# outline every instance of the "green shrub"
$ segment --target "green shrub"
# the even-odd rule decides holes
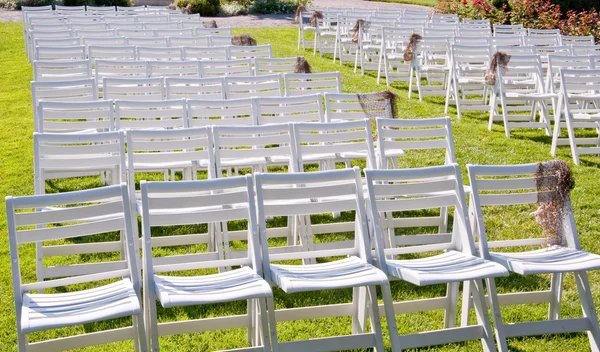
[[[16,8],[17,4],[15,0],[0,0],[0,8],[3,8],[12,9]]]
[[[255,0],[251,8],[251,13],[264,14],[273,14],[290,13],[294,13],[296,9],[299,5],[310,6],[312,0]]]
[[[91,1],[86,0],[63,0],[63,5],[66,6],[74,6],[91,5],[90,2]]]
[[[89,5],[98,6],[133,6],[135,2],[135,0],[89,0]]]
[[[43,6],[50,5],[52,4],[52,0],[16,0],[15,4],[15,8],[17,9],[21,9],[21,6]]]
[[[179,8],[184,9],[189,13],[195,14],[197,13],[203,16],[216,16],[220,13],[221,9],[220,0],[177,0],[175,5]]]

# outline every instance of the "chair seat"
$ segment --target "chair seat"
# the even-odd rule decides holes
[[[420,259],[398,260],[386,260],[388,274],[419,286],[462,281],[492,277],[505,276],[509,275],[508,270],[501,265],[475,256],[452,250],[439,255]]]
[[[180,161],[178,162],[173,162],[151,163],[136,163],[135,166],[136,171],[162,170],[171,169],[175,169],[188,168],[192,167],[192,161]]]
[[[242,267],[242,268],[211,275],[185,277],[179,276],[162,276],[154,275],[155,287],[156,295],[162,306],[166,308],[171,307],[224,302],[272,296],[272,292],[268,283],[252,269],[248,267]]]
[[[405,152],[401,149],[386,149],[385,153],[385,157],[388,158],[398,157],[405,156]]]
[[[556,98],[557,96],[556,94],[552,93],[524,93],[508,92],[504,95],[508,98],[523,98],[533,100],[542,100]]]
[[[501,264],[513,272],[523,275],[551,273],[569,272],[600,269],[600,256],[598,255],[566,247],[558,246],[554,246],[546,248],[526,252],[506,253],[490,252],[490,256],[493,261]]]
[[[221,159],[220,162],[221,167],[231,167],[248,166],[267,165],[267,159],[263,157],[252,157],[250,158],[241,158]]]
[[[138,298],[129,279],[124,279],[117,282],[91,289],[66,293],[44,294],[38,294],[24,293],[23,298],[23,305],[21,309],[21,324],[23,333],[26,333],[69,326],[139,314],[141,310]]]
[[[388,282],[387,276],[380,270],[357,257],[351,257],[327,263],[310,264],[306,265],[285,265],[271,264],[270,266],[273,280],[281,289],[287,293],[311,291],[327,289],[336,289],[363,286],[377,285],[384,284]]]

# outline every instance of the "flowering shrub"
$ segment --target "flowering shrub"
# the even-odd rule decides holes
[[[552,4],[550,0],[510,0],[511,8],[510,17],[511,23],[518,24],[522,23],[526,28],[549,29],[558,28],[562,14],[559,6]]]
[[[594,9],[578,12],[571,10],[566,13],[566,19],[561,22],[559,27],[562,33],[566,35],[582,36],[587,35],[592,35],[596,38],[596,42],[600,41],[600,13]]]
[[[457,13],[461,18],[480,19],[488,19],[493,23],[505,23],[508,18],[508,14],[506,11],[506,5],[497,8],[490,0],[439,0],[436,9],[437,12],[446,13]]]
[[[259,14],[264,14],[293,13],[299,5],[309,6],[312,1],[310,0],[255,0],[251,8],[251,12]]]

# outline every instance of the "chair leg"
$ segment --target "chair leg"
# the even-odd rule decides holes
[[[487,307],[484,293],[483,288],[483,284],[481,280],[472,280],[473,292],[473,301],[475,306],[475,310],[478,322],[478,324],[482,326],[484,330],[485,336],[481,339],[484,352],[496,352],[496,346],[493,339],[493,332],[490,323],[487,311]]]
[[[253,299],[247,299],[247,317],[248,321],[247,330],[247,343],[252,346],[256,346],[257,343],[256,338],[256,321],[255,300]]]
[[[146,334],[151,337],[151,350],[154,352],[160,351],[158,336],[158,326],[156,308],[156,299],[151,289],[149,293],[145,292],[143,294],[149,296],[147,303],[149,306],[149,311],[148,309],[149,316],[148,318],[149,324],[146,328]]]
[[[444,316],[444,328],[452,328],[456,326],[456,325],[458,294],[459,282],[452,282],[447,284],[447,294],[446,292],[447,305]]]
[[[392,351],[401,351],[401,344],[396,321],[395,313],[393,305],[393,300],[389,283],[388,284],[381,285],[382,298],[384,304],[384,308],[388,330],[389,335],[392,348]]]
[[[259,337],[262,343],[263,349],[266,352],[271,352],[271,342],[269,336],[269,322],[267,310],[267,302],[271,297],[265,299],[263,298],[257,299],[258,306],[257,313],[259,312],[261,313],[256,316],[260,315],[259,327]]]
[[[148,352],[148,346],[146,338],[145,330],[144,325],[144,318],[142,313],[132,316],[133,325],[137,331],[134,338],[134,343],[136,347],[135,350],[142,352]]]
[[[500,101],[502,110],[502,114],[505,132],[506,137],[510,139],[510,130],[508,118],[508,112],[506,107],[506,103],[503,95],[500,96]]]
[[[412,65],[409,71],[409,84],[408,95],[408,99],[411,99],[412,91],[413,79],[414,71],[412,67]]]
[[[575,164],[575,165],[579,166],[580,165],[577,148],[575,136],[574,126],[572,124],[573,122],[565,107],[565,118],[568,134],[569,141],[572,153],[573,160]]]
[[[497,345],[498,349],[502,352],[507,352],[508,348],[506,339],[506,335],[504,329],[504,323],[503,323],[500,311],[500,305],[498,299],[496,287],[494,278],[486,278],[486,283],[488,291],[490,308],[492,315],[494,326],[494,331],[496,338]]]
[[[276,321],[274,303],[272,297],[267,297],[266,300],[267,306],[267,310],[265,315],[268,315],[268,322],[271,347],[272,352],[279,352],[278,337],[277,338]]]
[[[375,335],[375,345],[374,351],[379,352],[383,352],[384,350],[383,339],[381,327],[377,297],[376,288],[375,286],[370,286],[367,288],[369,300],[369,313],[372,333],[376,334]]]
[[[552,137],[551,156],[555,156],[557,151],[558,139],[560,138],[561,134],[561,130],[560,126],[561,122],[561,101],[559,100],[558,102],[554,104],[556,111],[555,109],[554,118],[554,131]]]
[[[596,352],[600,351],[600,329],[598,325],[598,321],[595,310],[592,296],[587,274],[588,273],[584,271],[574,273],[584,317],[588,318],[590,321],[591,329],[588,333],[588,337],[590,342],[590,346],[592,351]]]
[[[462,308],[461,311],[461,326],[464,327],[469,325],[470,311],[473,305],[471,294],[471,282],[466,280],[463,284]]]
[[[488,126],[488,130],[491,131],[493,126],[494,117],[497,111],[497,95],[494,91],[491,93],[490,102],[489,119]]]
[[[560,318],[560,314],[562,295],[563,273],[555,273],[552,275],[551,286],[551,299],[549,307],[548,318],[550,320],[556,320]]]
[[[355,310],[352,321],[352,334],[364,333],[366,327],[367,311],[367,293],[365,287],[353,287],[353,303]]]

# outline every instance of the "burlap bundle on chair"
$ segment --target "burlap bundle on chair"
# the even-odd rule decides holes
[[[217,24],[215,20],[210,20],[212,21],[206,21],[202,22],[205,29],[206,28],[218,28]]]
[[[492,57],[489,68],[484,78],[487,84],[491,86],[495,85],[496,81],[496,74],[498,65],[502,69],[506,71],[507,70],[507,66],[510,60],[511,56],[503,52],[496,52]]]
[[[306,59],[302,56],[298,56],[296,61],[294,73],[312,73],[311,67]]]
[[[405,49],[403,54],[405,62],[406,61],[412,61],[417,47],[418,42],[422,40],[422,36],[416,33],[415,33],[410,36],[409,42]]]
[[[295,12],[295,17],[293,22],[294,24],[298,24],[300,21],[300,19],[303,11],[304,12],[306,10],[305,6],[301,5],[299,6],[298,6]]]
[[[371,119],[376,117],[387,118],[396,118],[397,115],[396,106],[398,100],[398,96],[394,93],[388,90],[383,91],[372,93],[357,94],[359,103],[365,114]]]
[[[311,18],[310,16],[310,22],[311,26],[316,27],[317,25],[317,20],[319,19],[323,19],[323,13],[320,11],[314,11],[312,14]]]
[[[352,42],[356,43],[359,39],[359,35],[362,26],[362,29],[363,33],[367,32],[370,26],[370,22],[360,19],[358,20],[357,20],[354,26],[351,31],[352,31]]]
[[[569,199],[570,191],[575,187],[575,182],[570,168],[568,164],[561,160],[553,160],[551,161],[538,163],[537,169],[535,174],[539,208],[532,213],[538,223],[542,228],[542,232],[547,238],[548,245],[557,245],[562,244],[564,240],[563,225],[563,219],[565,215],[566,207],[566,203]]]
[[[232,45],[245,46],[256,46],[257,44],[256,40],[249,35],[247,34],[242,34],[234,36],[233,36],[231,40]]]

